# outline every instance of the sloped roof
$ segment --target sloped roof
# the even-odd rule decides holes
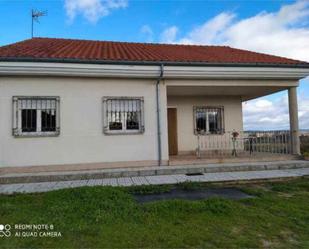
[[[161,44],[102,41],[82,40],[51,38],[33,38],[31,39],[0,47],[0,61],[50,61],[100,63],[109,62],[120,62],[157,63],[163,62],[165,63],[202,64],[261,65],[301,67],[309,67],[309,63],[277,56],[270,55],[232,48],[227,46],[211,46],[189,45]]]

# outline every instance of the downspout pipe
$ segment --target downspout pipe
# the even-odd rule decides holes
[[[162,63],[160,66],[160,74],[158,78],[157,77],[156,88],[156,102],[157,120],[157,136],[158,154],[158,166],[161,166],[162,164],[162,155],[161,146],[162,148],[161,141],[161,129],[160,110],[160,94],[159,89],[160,83],[163,78],[164,70],[164,66]]]

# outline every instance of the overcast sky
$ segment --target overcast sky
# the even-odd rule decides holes
[[[286,0],[237,0],[182,1],[118,0],[83,0],[17,1],[12,0],[6,1],[1,0],[0,5],[0,45],[3,45],[29,38],[30,34],[30,9],[48,10],[48,15],[42,18],[39,24],[35,24],[35,36],[127,41],[176,43],[195,44],[207,44],[224,45],[309,61],[309,0],[290,1]],[[245,129],[288,129],[288,110],[287,93],[285,91],[280,93],[271,95],[244,103],[244,123]],[[309,129],[309,78],[301,81],[298,93],[300,128]]]

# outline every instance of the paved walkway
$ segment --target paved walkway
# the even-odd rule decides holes
[[[231,172],[213,173],[206,173],[202,175],[194,176],[189,176],[181,174],[173,175],[138,176],[134,177],[107,178],[101,179],[80,180],[68,181],[46,182],[34,183],[4,184],[0,185],[0,194],[27,193],[44,192],[61,189],[85,186],[122,186],[151,185],[170,184],[174,184],[188,181],[195,182],[222,182],[241,181],[258,180],[282,178],[309,176],[309,168],[302,168],[298,169],[276,170],[252,171]]]
[[[118,168],[94,169],[69,171],[39,172],[15,173],[6,173],[0,170],[0,184],[28,183],[41,182],[75,181],[82,179],[94,179],[117,178],[121,177],[124,178],[130,178],[140,176],[171,175],[177,175],[189,173],[206,173],[239,172],[255,171],[274,170],[285,170],[292,169],[309,168],[309,161],[299,160],[285,160],[287,161],[265,162],[231,163],[186,165],[172,166],[160,166],[140,167]]]

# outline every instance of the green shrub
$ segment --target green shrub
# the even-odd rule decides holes
[[[300,142],[301,152],[304,153],[306,152],[309,153],[309,136],[300,136]]]
[[[304,152],[303,155],[305,157],[309,157],[309,152]]]

